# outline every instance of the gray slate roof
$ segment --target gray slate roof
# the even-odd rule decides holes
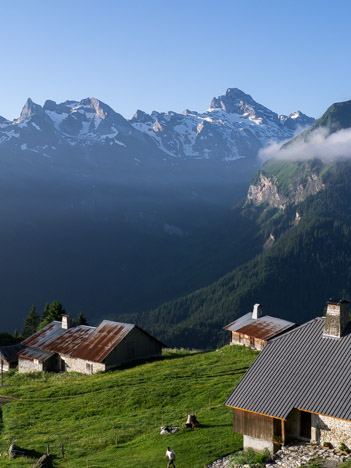
[[[316,413],[348,420],[351,420],[351,322],[341,338],[323,337],[324,318],[317,318],[270,341],[249,369],[227,400],[225,405],[275,417],[285,419],[293,408],[297,408]]]

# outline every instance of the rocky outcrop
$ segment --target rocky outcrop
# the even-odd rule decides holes
[[[250,185],[247,197],[247,201],[251,202],[256,205],[258,205],[264,202],[268,203],[269,206],[281,209],[286,208],[287,200],[278,193],[277,182],[278,182],[275,177],[271,178],[266,177],[263,173],[260,173],[258,182],[254,185]]]
[[[324,185],[320,176],[316,174],[312,173],[298,181],[292,180],[289,184],[287,189],[284,194],[279,189],[279,180],[274,176],[269,177],[260,172],[256,183],[250,185],[247,197],[247,201],[257,205],[264,203],[272,207],[284,210],[289,204],[297,204],[303,202],[308,196],[317,194],[320,191],[324,189]]]

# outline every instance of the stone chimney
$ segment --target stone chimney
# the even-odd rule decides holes
[[[70,317],[66,314],[65,314],[63,315],[62,316],[62,329],[67,329],[71,327],[72,326],[72,322]]]
[[[338,300],[329,299],[327,302],[327,309],[324,326],[323,335],[325,336],[339,338],[341,337],[348,323],[349,319],[348,306],[349,302],[345,300],[337,301]]]
[[[261,317],[262,317],[262,306],[260,304],[256,304],[253,306],[252,319],[257,319]]]

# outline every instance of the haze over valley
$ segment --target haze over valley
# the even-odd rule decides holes
[[[7,312],[6,327],[8,331],[21,327],[22,320],[31,304],[41,307],[44,302],[59,298],[73,314],[81,310],[92,320],[96,321],[103,315],[117,320],[121,315],[147,310],[179,295],[206,284],[235,264],[235,259],[218,271],[209,269],[198,278],[196,263],[208,234],[246,193],[251,178],[260,165],[257,154],[268,142],[286,140],[315,121],[297,111],[288,116],[280,116],[254,101],[250,96],[237,89],[228,89],[224,95],[212,100],[208,110],[203,113],[185,111],[182,115],[171,112],[146,114],[138,110],[131,120],[126,120],[107,105],[94,98],[58,104],[50,100],[41,106],[28,99],[18,119],[11,121],[1,118],[0,133],[1,197],[0,208],[3,225],[1,233],[2,257],[0,275],[4,290],[0,302]],[[22,291],[13,298],[12,283]]]

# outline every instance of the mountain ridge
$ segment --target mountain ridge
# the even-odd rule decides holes
[[[182,113],[153,111],[150,115],[138,110],[130,120],[126,119],[106,104],[95,98],[86,98],[79,101],[68,100],[58,104],[51,100],[46,100],[43,106],[35,103],[29,98],[24,105],[19,118],[11,122],[4,118],[0,119],[0,150],[34,151],[52,158],[58,148],[67,146],[84,147],[88,145],[112,146],[117,152],[131,144],[136,140],[144,144],[146,153],[159,149],[165,158],[180,159],[184,158],[203,159],[215,158],[226,162],[245,157],[254,158],[259,149],[271,139],[280,141],[292,136],[298,129],[312,124],[314,120],[298,111],[288,116],[280,116],[254,101],[252,97],[235,88],[229,88],[224,96],[212,99],[209,109],[203,113],[193,112],[187,110]]]

